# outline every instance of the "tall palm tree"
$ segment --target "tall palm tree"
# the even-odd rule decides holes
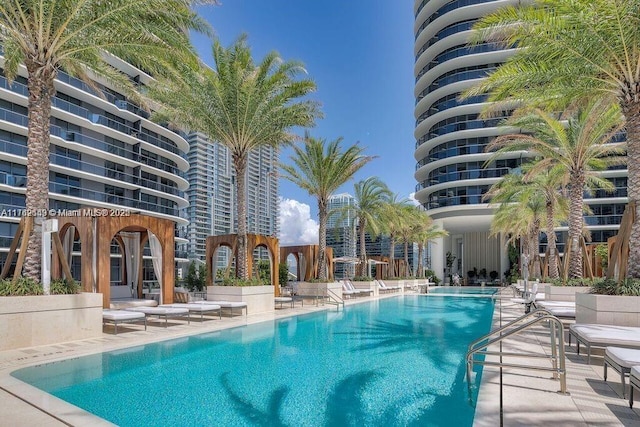
[[[404,218],[400,232],[400,237],[403,244],[404,266],[405,270],[402,275],[407,277],[412,275],[409,266],[408,247],[410,242],[412,244],[416,234],[416,229],[420,226],[419,222],[423,220],[423,217],[419,214],[421,213],[416,206],[408,205],[403,210],[401,214]]]
[[[189,41],[189,30],[209,32],[209,26],[189,9],[194,2],[187,0],[123,0],[103,2],[86,0],[66,1],[42,0],[25,0],[21,1],[3,1],[0,5],[0,42],[5,60],[3,67],[6,78],[11,82],[18,76],[20,63],[26,67],[28,91],[27,175],[26,212],[46,212],[49,208],[49,154],[51,103],[55,92],[54,81],[60,69],[84,81],[98,93],[102,93],[90,77],[90,73],[112,83],[126,94],[140,101],[136,88],[128,76],[109,65],[113,55],[141,69],[155,77],[177,78],[177,65],[196,64],[196,58]],[[24,269],[24,276],[40,281],[41,255],[41,226],[43,218],[39,216],[35,218],[34,229],[29,237]]]
[[[208,136],[213,143],[220,143],[229,149],[236,175],[237,213],[238,217],[237,226],[238,244],[236,258],[237,276],[246,280],[249,275],[247,267],[247,195],[246,184],[247,162],[250,152],[265,146],[277,147],[294,141],[296,137],[290,130],[296,126],[311,127],[320,114],[317,102],[301,99],[317,89],[315,83],[308,78],[296,79],[304,70],[301,63],[294,61],[283,61],[276,52],[269,53],[258,63],[254,62],[244,34],[228,48],[224,48],[218,40],[214,41],[212,49],[215,70],[204,67],[195,74],[186,69],[186,84],[158,86],[152,92],[156,98],[160,99],[165,107],[159,115],[169,117],[180,126],[202,132]]]
[[[423,219],[418,222],[418,226],[416,228],[414,237],[418,244],[418,263],[416,275],[419,278],[424,277],[423,252],[429,241],[444,237],[448,235],[447,231],[439,228],[437,225],[433,224],[432,218],[424,211],[420,211],[420,215]]]
[[[506,125],[519,128],[530,134],[511,134],[498,137],[487,146],[488,151],[496,150],[497,154],[526,150],[541,157],[539,161],[532,165],[529,174],[534,175],[553,168],[561,168],[566,176],[570,206],[568,240],[565,252],[570,258],[568,277],[571,278],[582,277],[582,253],[580,243],[583,226],[584,192],[590,188],[612,189],[611,182],[600,177],[599,172],[608,167],[625,163],[624,145],[619,143],[610,143],[623,128],[624,124],[618,107],[603,100],[598,100],[574,112],[566,124],[540,109],[526,109],[520,114],[516,114],[506,121]]]
[[[374,158],[373,156],[367,156],[363,155],[364,148],[356,144],[349,147],[343,151],[341,145],[342,137],[328,143],[323,139],[316,139],[306,133],[303,147],[293,146],[294,154],[291,158],[293,165],[281,165],[283,172],[283,177],[297,185],[316,198],[318,206],[319,230],[319,280],[327,280],[327,263],[325,258],[327,223],[329,213],[328,206],[328,199],[337,189],[353,177],[357,171]]]
[[[406,224],[409,219],[408,208],[413,210],[413,206],[409,204],[409,200],[405,198],[403,199],[396,193],[391,196],[391,198],[382,205],[380,211],[380,225],[382,233],[389,236],[390,241],[389,258],[389,277],[393,278],[396,277],[395,260],[395,245],[404,227],[409,226]]]
[[[517,46],[523,48],[467,95],[489,92],[489,101],[500,101],[496,108],[502,109],[505,103],[523,100],[549,106],[557,111],[576,100],[596,96],[611,98],[620,108],[625,118],[628,147],[628,197],[630,202],[636,202],[636,218],[640,218],[640,74],[637,67],[640,62],[640,9],[636,0],[540,0],[532,3],[523,2],[517,6],[501,9],[481,19],[476,26],[472,42],[490,40],[509,46]],[[633,224],[627,273],[632,277],[640,277],[640,220]]]
[[[355,195],[355,203],[353,207],[353,211],[357,219],[360,251],[359,255],[360,261],[358,265],[358,275],[362,276],[366,276],[367,267],[366,244],[365,235],[368,231],[371,237],[375,237],[381,232],[381,211],[384,204],[391,197],[391,193],[387,186],[378,177],[370,177],[366,179],[358,182],[354,185]]]

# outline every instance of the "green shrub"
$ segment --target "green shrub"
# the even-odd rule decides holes
[[[280,263],[278,272],[279,276],[279,283],[282,287],[283,286],[287,285],[289,275],[288,272],[288,265],[285,263]]]
[[[640,296],[640,279],[635,279],[631,278],[623,281],[624,282],[618,283],[612,279],[605,279],[595,282],[591,288],[590,292],[594,294],[607,295],[634,296]]]
[[[356,276],[350,280],[355,281],[373,281],[374,279],[372,277],[368,276]]]
[[[265,285],[262,279],[254,278],[247,279],[243,279],[232,277],[224,278],[219,285],[222,286],[261,286]]]
[[[43,289],[40,283],[32,279],[24,277],[20,277],[14,284],[11,279],[7,279],[0,281],[0,296],[18,296],[41,295],[43,294]]]
[[[547,279],[549,283],[550,283],[554,286],[592,286],[601,279],[578,278],[574,278],[566,280],[560,278],[558,279]]]
[[[62,279],[56,279],[51,281],[50,286],[50,294],[57,295],[76,294],[80,292],[80,284],[73,280],[68,282]]]

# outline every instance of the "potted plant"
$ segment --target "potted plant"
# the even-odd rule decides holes
[[[618,283],[612,279],[604,279],[594,282],[589,293],[582,293],[576,294],[576,323],[592,323],[640,327],[640,279],[629,278]]]

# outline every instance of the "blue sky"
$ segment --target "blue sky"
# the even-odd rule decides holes
[[[211,23],[217,35],[226,47],[242,33],[247,33],[254,57],[259,61],[268,51],[277,50],[285,60],[294,59],[303,62],[311,78],[315,80],[319,90],[311,97],[321,103],[324,115],[310,131],[313,136],[331,140],[343,136],[343,147],[358,142],[366,148],[365,154],[378,156],[337,192],[353,192],[353,183],[373,175],[380,177],[394,192],[406,197],[413,192],[416,184],[413,176],[415,167],[413,156],[414,147],[413,46],[413,2],[409,0],[324,0],[320,1],[298,0],[224,0],[220,6],[199,7],[200,14]],[[311,219],[317,219],[316,200],[288,181],[280,180],[280,196],[310,206]],[[192,39],[202,59],[212,65],[210,42],[205,38],[197,36]],[[290,151],[284,150],[281,162],[288,162]]]

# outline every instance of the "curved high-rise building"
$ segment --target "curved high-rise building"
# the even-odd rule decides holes
[[[489,229],[492,216],[491,208],[482,200],[483,194],[496,182],[513,168],[518,167],[526,153],[508,154],[485,166],[491,154],[485,153],[485,147],[499,132],[497,124],[503,117],[498,116],[484,119],[478,116],[486,105],[484,95],[459,100],[460,93],[478,82],[514,53],[514,49],[504,49],[491,43],[468,46],[467,41],[473,25],[480,17],[508,4],[517,4],[518,0],[416,0],[414,4],[415,20],[414,28],[415,40],[415,137],[416,181],[415,197],[429,213],[451,235],[433,247],[432,266],[437,273],[445,275],[445,256],[449,251],[455,258],[452,270],[466,277],[466,272],[475,268],[503,273],[509,268],[502,238],[489,238]],[[604,173],[612,180],[617,189],[613,195],[596,194],[597,199],[587,200],[593,211],[586,219],[587,227],[592,228],[593,241],[604,241],[616,232],[626,201],[626,170],[615,170]],[[560,251],[564,239],[560,236]]]
[[[183,193],[190,184],[179,174],[188,170],[189,165],[183,156],[189,149],[189,144],[182,136],[150,120],[148,115],[106,82],[99,81],[95,83],[100,92],[60,70],[55,81],[56,93],[52,101],[51,121],[49,207],[57,211],[74,210],[86,206],[126,210],[169,219],[182,226],[188,222],[180,216],[181,210],[188,205]],[[0,253],[6,253],[17,228],[20,213],[25,207],[27,139],[27,112],[28,92],[24,68],[12,84],[8,83],[1,69],[4,60],[0,55],[0,210],[6,213],[0,216]],[[131,79],[141,84],[148,82],[150,77],[126,63],[113,58],[112,65],[130,75]],[[117,281],[120,273],[117,263],[112,263],[112,281]],[[176,243],[187,241],[179,238]]]

